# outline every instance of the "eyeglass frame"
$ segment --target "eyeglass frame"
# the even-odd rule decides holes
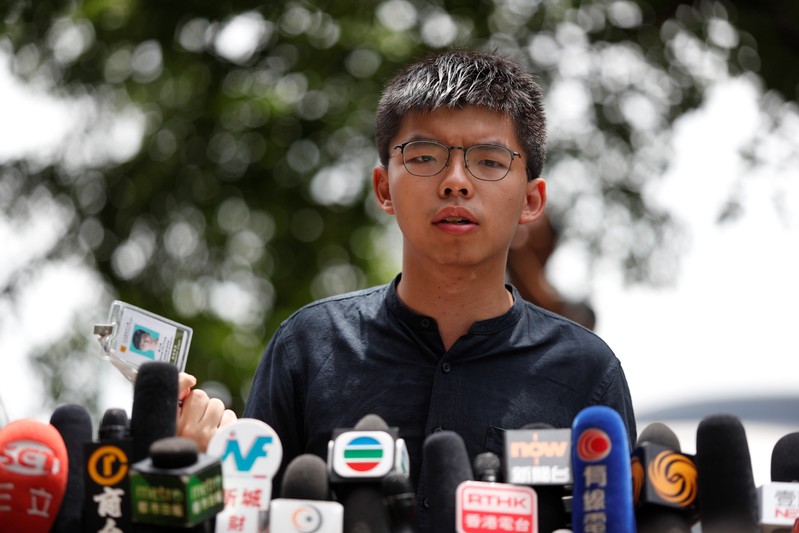
[[[481,181],[495,182],[504,179],[510,173],[514,159],[518,157],[520,160],[524,160],[521,154],[504,145],[487,143],[477,144],[468,147],[460,146],[449,146],[436,140],[414,139],[393,147],[392,151],[400,148],[403,166],[409,174],[419,177],[430,177],[438,175],[448,167],[451,157],[452,150],[459,149],[463,151],[464,161],[464,165],[471,176]],[[472,171],[468,162],[467,155],[469,151],[476,147],[487,147],[500,148],[505,150],[512,155],[506,173],[500,178],[492,180],[478,177]],[[447,149],[448,154],[446,161],[440,170],[433,174],[417,174],[408,169],[404,156],[404,151],[406,146],[415,143],[426,143],[438,145]]]

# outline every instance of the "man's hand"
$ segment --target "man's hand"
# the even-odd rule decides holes
[[[177,424],[177,435],[190,438],[196,442],[200,452],[205,452],[209,441],[219,428],[236,420],[237,416],[233,411],[226,409],[222,401],[215,398],[209,398],[206,392],[200,389],[192,390],[197,381],[194,376],[184,373],[180,373],[178,382],[179,402],[183,405],[179,408]]]

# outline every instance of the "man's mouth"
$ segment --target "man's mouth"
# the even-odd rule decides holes
[[[472,222],[471,221],[464,218],[458,217],[447,217],[439,221],[439,223],[458,224],[472,224]]]

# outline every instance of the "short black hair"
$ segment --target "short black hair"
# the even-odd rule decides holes
[[[131,343],[137,350],[141,350],[142,338],[143,335],[150,335],[142,329],[136,329],[132,336]]]
[[[391,150],[391,142],[401,127],[402,120],[410,111],[431,112],[441,108],[462,108],[471,104],[507,114],[512,120],[524,153],[528,179],[538,178],[541,174],[546,154],[546,125],[542,91],[532,75],[519,64],[498,54],[466,50],[452,50],[432,54],[405,67],[386,85],[377,107],[376,120],[376,142],[381,164],[387,166]]]

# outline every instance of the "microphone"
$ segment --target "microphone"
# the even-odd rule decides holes
[[[757,531],[758,505],[748,444],[744,428],[740,420],[733,415],[718,414],[709,416],[701,420],[697,428],[695,461],[697,466],[699,506],[701,528],[704,533],[749,533]]]
[[[573,443],[572,454],[574,485],[573,491],[572,524],[574,533],[587,533],[600,530],[617,533],[636,533],[632,496],[633,492],[630,462],[630,447],[624,422],[618,412],[607,406],[594,405],[585,408],[578,413],[572,424]]]
[[[477,455],[473,463],[473,468],[474,476],[477,481],[488,482],[500,482],[499,478],[501,466],[501,462],[498,456],[492,452],[484,452]]]
[[[342,503],[344,508],[344,533],[389,533],[389,517],[383,498],[381,483],[384,477],[393,471],[407,471],[406,459],[407,455],[403,440],[397,438],[398,432],[397,428],[390,428],[382,418],[373,414],[365,415],[352,429],[334,429],[328,448],[328,465],[331,482],[336,483],[335,490],[338,501]]]
[[[796,524],[799,517],[799,465],[799,431],[782,436],[776,443],[772,451],[771,462],[771,482],[758,487],[759,518],[760,532],[765,533],[786,533]]]
[[[416,496],[408,473],[395,472],[387,475],[383,480],[383,488],[384,500],[389,513],[391,533],[416,533]]]
[[[473,473],[465,443],[458,433],[446,430],[430,434],[423,443],[423,459],[425,482],[428,493],[426,500],[427,509],[422,511],[420,519],[421,529],[425,531],[447,533],[455,531],[457,491],[462,482],[473,480]]]
[[[281,487],[281,497],[272,500],[269,513],[269,531],[276,533],[343,533],[344,507],[338,502],[329,501],[330,493],[328,482],[328,470],[325,461],[313,454],[303,454],[294,458],[286,467]]]
[[[130,422],[130,429],[133,440],[132,462],[140,462],[148,457],[150,447],[154,442],[163,438],[173,437],[176,433],[178,401],[178,372],[176,367],[169,363],[157,361],[141,364],[134,386],[133,401]]]
[[[130,485],[132,501],[132,522],[145,526],[137,529],[152,529],[158,531],[168,528],[189,528],[197,526],[199,531],[204,530],[205,523],[223,509],[222,468],[218,458],[198,452],[197,444],[193,440],[182,437],[170,437],[156,440],[150,448],[150,456],[132,465],[130,472]]]
[[[130,488],[128,477],[132,447],[128,417],[124,409],[110,408],[104,414],[98,432],[98,441],[86,443],[84,447],[85,463],[82,468],[85,491],[83,506],[83,529],[84,533],[116,528],[122,531],[131,531]]]
[[[60,433],[52,425],[29,419],[24,419],[10,422],[0,430],[0,521],[4,530],[17,532],[36,533],[49,532],[59,512],[67,485],[69,462],[67,448]]]
[[[69,465],[68,469],[67,486],[61,506],[52,528],[53,533],[70,533],[81,530],[82,525],[82,511],[84,500],[84,481],[83,477],[84,461],[84,446],[92,440],[93,429],[91,418],[88,412],[83,406],[75,404],[67,404],[56,408],[50,418],[50,422],[60,433],[66,447]]]
[[[216,516],[216,532],[221,533],[227,531],[257,531],[264,524],[272,495],[272,481],[281,464],[283,453],[281,440],[273,428],[258,419],[244,418],[218,429],[209,442],[207,448],[207,454],[219,458],[222,466],[225,509]]]
[[[776,443],[772,451],[771,462],[771,480],[774,482],[799,482],[799,432],[794,432],[781,437]]]
[[[557,429],[547,423],[531,423],[518,430],[505,430],[505,478],[508,483],[531,486],[536,491],[538,502],[538,530],[547,532],[566,527],[570,521],[570,500],[572,480],[571,451],[572,430],[568,428]]]
[[[660,422],[654,422],[645,428],[641,433],[631,459],[631,467],[633,479],[633,497],[638,533],[690,533],[692,524],[698,521],[697,504],[697,478],[696,467],[691,457],[681,453],[679,440],[672,430]]]

